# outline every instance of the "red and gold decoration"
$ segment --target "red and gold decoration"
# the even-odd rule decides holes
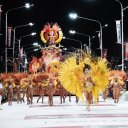
[[[48,24],[44,25],[43,29],[40,34],[41,38],[41,39],[45,44],[48,43],[51,45],[53,45],[58,43],[62,40],[63,34],[60,27],[59,27],[57,23],[46,23]]]
[[[32,60],[29,65],[29,72],[32,73],[36,73],[40,67],[41,67],[42,63],[40,60],[39,58],[39,60],[35,57],[33,57]]]
[[[40,37],[41,35],[41,40],[46,44],[49,46],[42,48],[41,53],[42,51],[42,55],[39,59],[35,57],[33,57],[31,62],[29,64],[29,72],[32,73],[36,73],[41,69],[42,69],[49,72],[51,70],[53,70],[53,67],[58,67],[56,66],[55,66],[55,62],[58,66],[58,64],[62,59],[62,50],[58,47],[56,47],[56,44],[60,42],[63,36],[63,34],[60,27],[59,27],[57,23],[46,23],[48,24],[44,25],[43,30],[41,32]],[[55,68],[54,69],[55,71]]]

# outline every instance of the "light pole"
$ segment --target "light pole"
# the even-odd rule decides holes
[[[19,49],[20,51],[21,43],[21,39],[29,36],[35,36],[37,34],[34,32],[30,33],[32,34],[25,35],[20,37],[19,42]]]
[[[123,11],[126,10],[128,7],[127,5],[124,9],[122,3],[118,0],[114,0],[119,3],[121,8],[121,25],[122,26],[121,29],[122,27],[121,32],[122,39],[121,37],[122,47],[122,71],[124,71],[124,38],[123,25],[123,14],[124,16]]]
[[[20,51],[21,43],[21,39],[29,36],[33,36],[37,34],[34,32],[33,33],[26,35],[20,37],[19,42],[19,71],[20,73],[20,68],[21,60],[22,56]]]
[[[30,8],[30,7],[35,5],[31,4],[31,5],[28,3],[27,2],[24,6],[18,7],[11,9],[7,10],[7,12],[5,14],[5,71],[7,74],[7,34],[8,20],[8,13],[11,11],[17,10],[25,7],[26,8]]]
[[[80,43],[81,47],[81,60],[82,58],[82,52],[83,48],[82,50],[82,45],[81,41],[71,38],[66,38],[68,37],[63,36],[63,39],[65,39],[73,41]]]
[[[72,34],[76,34],[88,37],[88,39],[89,45],[88,45],[91,53],[91,36],[89,35],[77,32],[74,30],[70,30],[69,33]]]
[[[30,53],[34,51],[38,51],[40,49],[36,48],[35,49],[31,49],[26,51],[26,53]],[[34,48],[34,47],[33,46],[33,48]]]
[[[25,48],[25,51],[29,51],[28,50],[36,48],[36,49],[41,47],[37,45],[38,46],[34,46],[27,48]]]
[[[91,21],[98,23],[100,27],[100,40],[101,54],[101,59],[103,56],[103,50],[102,37],[102,25],[100,21],[88,18],[78,16],[76,13],[70,13],[69,16],[70,18],[74,19],[78,18]]]
[[[13,60],[15,57],[14,55],[15,51],[15,39],[16,29],[27,26],[33,26],[34,24],[30,22],[30,23],[23,25],[17,26],[14,28],[13,41]]]
[[[79,42],[81,46],[81,52],[82,50],[82,45],[81,41],[71,38],[66,38],[68,37],[63,36],[63,39],[67,39],[72,41]]]
[[[31,49],[31,48],[41,48],[41,45],[38,44],[36,41],[35,43],[32,44],[28,44],[28,45],[23,45],[23,47],[28,47],[28,48],[24,48],[25,49],[25,51]],[[30,47],[28,47],[29,45]],[[31,45],[31,46],[30,46]]]

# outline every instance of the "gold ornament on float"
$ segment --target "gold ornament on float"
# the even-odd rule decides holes
[[[41,39],[45,44],[48,43],[51,45],[57,44],[58,43],[62,40],[63,34],[61,29],[58,25],[57,23],[52,24],[54,23],[47,23],[43,28],[43,29],[40,34],[41,38]]]

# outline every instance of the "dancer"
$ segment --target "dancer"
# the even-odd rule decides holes
[[[8,105],[12,105],[13,97],[13,85],[11,81],[10,82],[9,80],[7,89],[8,101]]]
[[[38,83],[38,90],[39,98],[37,100],[37,104],[42,96],[42,102],[43,104],[44,96],[44,88],[43,83]]]
[[[51,73],[50,75],[47,88],[48,89],[49,101],[48,102],[50,106],[53,106],[53,96],[55,92],[54,81],[53,75]]]
[[[85,88],[84,94],[86,99],[86,107],[87,111],[90,111],[90,105],[92,102],[92,97],[93,99],[92,92],[94,84],[92,81],[91,77],[87,77],[86,81],[84,86]]]
[[[1,80],[0,81],[0,110],[2,110],[2,106],[1,108],[2,104],[1,106],[2,99],[3,89],[3,84]]]
[[[113,94],[114,102],[117,103],[119,102],[120,92],[122,88],[121,84],[122,85],[123,84],[119,79],[118,77],[115,77],[114,80],[111,81],[111,85],[113,88]]]
[[[29,83],[26,90],[27,98],[27,105],[34,103],[32,102],[33,100],[33,88],[32,81],[29,81]]]
[[[22,103],[21,96],[21,87],[18,83],[18,85],[16,85],[16,93],[17,99],[17,103],[20,103],[18,102]]]
[[[26,87],[22,87],[21,91],[22,89],[22,98],[21,98],[24,103],[25,101],[25,97],[26,91]]]

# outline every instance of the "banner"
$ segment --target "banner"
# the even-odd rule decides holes
[[[128,59],[128,43],[125,43],[125,59]]]
[[[116,21],[116,25],[117,37],[117,43],[122,43],[122,39],[121,32],[122,31],[121,26],[121,21],[119,20]]]
[[[8,38],[7,43],[9,48],[11,45],[11,35],[12,27],[8,27],[8,35],[7,33],[8,37],[7,35]]]

